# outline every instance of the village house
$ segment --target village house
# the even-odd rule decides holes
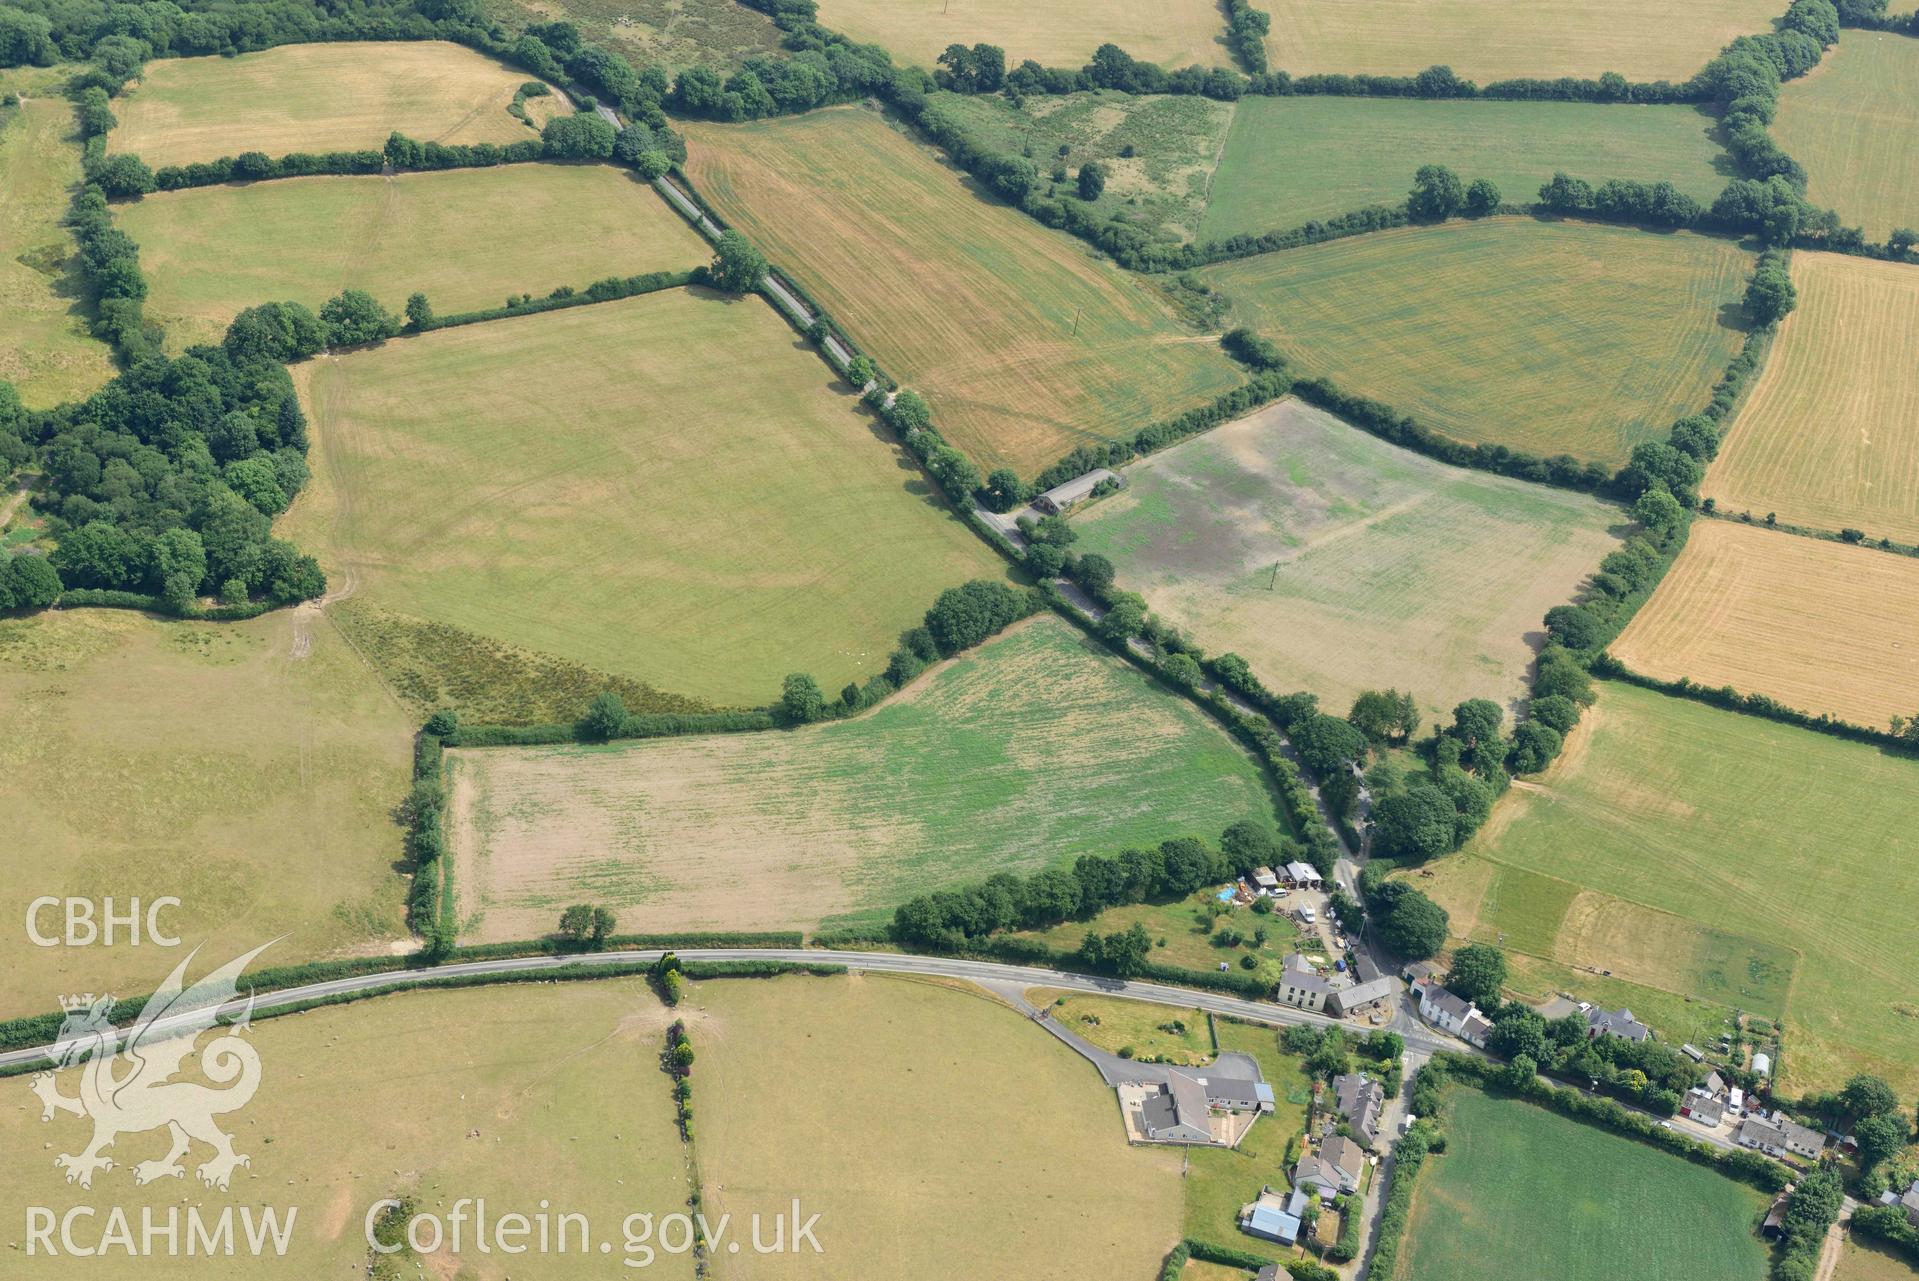
[[[1612,1011],[1593,1006],[1587,1006],[1585,1013],[1588,1037],[1614,1036],[1633,1042],[1644,1042],[1652,1037],[1651,1029],[1636,1019],[1628,1008]]]
[[[1363,1074],[1349,1073],[1333,1077],[1331,1090],[1337,1112],[1346,1118],[1354,1134],[1363,1146],[1369,1150],[1377,1147],[1378,1125],[1386,1100],[1383,1086]]]
[[[1705,1126],[1716,1127],[1722,1123],[1726,1109],[1726,1099],[1701,1087],[1695,1087],[1684,1096],[1679,1109],[1679,1114]]]
[[[1770,1116],[1758,1114],[1747,1117],[1735,1132],[1734,1139],[1741,1146],[1762,1151],[1771,1156],[1782,1157],[1790,1154],[1808,1158],[1817,1158],[1826,1146],[1825,1136],[1792,1120],[1782,1112],[1776,1111]]]
[[[1138,1106],[1139,1132],[1147,1141],[1180,1144],[1219,1144],[1228,1142],[1215,1133],[1213,1118],[1219,1114],[1270,1114],[1275,1108],[1275,1096],[1271,1085],[1262,1080],[1218,1074],[1199,1075],[1190,1071],[1170,1070],[1163,1081],[1151,1084]]]
[[[1277,986],[1277,998],[1281,1003],[1305,1010],[1320,1012],[1326,1010],[1328,1000],[1334,993],[1349,985],[1349,981],[1319,974],[1309,959],[1295,951],[1283,960],[1281,976]]]
[[[1318,1188],[1323,1199],[1329,1199],[1336,1194],[1356,1192],[1366,1165],[1365,1154],[1357,1143],[1343,1136],[1336,1136],[1323,1143],[1317,1154],[1309,1154],[1298,1161],[1293,1174],[1293,1182],[1296,1189]]]
[[[1457,1035],[1475,1045],[1483,1047],[1491,1030],[1491,1024],[1475,1006],[1428,978],[1415,984],[1421,1017],[1435,1026]]]

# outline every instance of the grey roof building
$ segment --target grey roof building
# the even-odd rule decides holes
[[[1047,490],[1034,499],[1033,506],[1044,513],[1058,514],[1088,498],[1096,487],[1107,480],[1119,485],[1125,483],[1117,473],[1109,469],[1099,468]]]
[[[1182,1072],[1174,1071],[1169,1073],[1160,1093],[1146,1099],[1141,1106],[1141,1117],[1146,1137],[1157,1141],[1206,1143],[1212,1140],[1209,1118],[1210,1112],[1205,1086],[1197,1079]]]
[[[1337,1014],[1346,1015],[1389,999],[1398,989],[1397,981],[1389,977],[1376,977],[1332,993],[1328,1001],[1328,1009]]]
[[[1585,1011],[1589,1037],[1614,1036],[1633,1042],[1643,1042],[1652,1036],[1651,1029],[1637,1020],[1627,1008],[1611,1011],[1594,1006]]]
[[[1371,1149],[1377,1146],[1377,1127],[1386,1100],[1383,1087],[1363,1074],[1349,1073],[1334,1077],[1331,1086],[1337,1111],[1346,1118],[1364,1147]]]
[[[1304,1156],[1295,1167],[1293,1181],[1296,1188],[1318,1187],[1324,1197],[1356,1191],[1366,1163],[1364,1152],[1357,1143],[1342,1136],[1335,1136],[1325,1142],[1317,1153]]]

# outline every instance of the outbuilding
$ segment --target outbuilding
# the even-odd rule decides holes
[[[1061,514],[1090,497],[1101,484],[1110,481],[1117,487],[1123,486],[1124,480],[1111,469],[1099,468],[1047,490],[1033,499],[1033,507],[1045,514]]]

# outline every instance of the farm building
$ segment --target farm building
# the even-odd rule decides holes
[[[1124,485],[1122,478],[1113,470],[1100,468],[1048,490],[1034,498],[1033,506],[1044,514],[1061,514],[1090,497],[1098,486],[1109,481],[1116,487]]]
[[[1606,1010],[1596,1006],[1589,1006],[1585,1012],[1589,1038],[1612,1036],[1634,1042],[1642,1042],[1652,1038],[1652,1030],[1637,1020],[1626,1007],[1616,1011]]]
[[[1378,1126],[1385,1102],[1385,1092],[1381,1085],[1363,1074],[1347,1073],[1332,1078],[1331,1087],[1338,1113],[1346,1118],[1362,1145],[1368,1149],[1376,1148]]]
[[[1376,977],[1347,988],[1337,989],[1329,996],[1327,1008],[1330,1012],[1343,1016],[1348,1016],[1386,1001],[1398,990],[1397,981],[1389,977]]]
[[[1357,1143],[1343,1136],[1337,1136],[1324,1142],[1318,1153],[1305,1156],[1296,1165],[1293,1177],[1295,1189],[1318,1187],[1323,1198],[1356,1191],[1366,1164],[1364,1152]]]

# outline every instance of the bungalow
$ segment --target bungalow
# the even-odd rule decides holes
[[[1357,1143],[1342,1136],[1337,1136],[1324,1142],[1317,1154],[1309,1154],[1298,1161],[1293,1174],[1294,1187],[1298,1189],[1317,1187],[1323,1198],[1357,1191],[1366,1163],[1364,1153]]]
[[[1329,1011],[1342,1017],[1348,1016],[1386,1001],[1398,990],[1398,981],[1389,977],[1375,977],[1371,980],[1362,982],[1348,988],[1336,989],[1328,998],[1327,1007]]]
[[[1651,1029],[1636,1019],[1629,1009],[1623,1008],[1616,1011],[1605,1010],[1596,1006],[1589,1006],[1586,1010],[1586,1018],[1588,1037],[1614,1036],[1633,1042],[1644,1042],[1652,1037]]]
[[[1147,1098],[1141,1105],[1142,1130],[1148,1139],[1158,1142],[1181,1143],[1211,1143],[1213,1138],[1209,1121],[1210,1112],[1205,1086],[1198,1079],[1179,1071],[1171,1071],[1157,1094]]]
[[[1725,1098],[1705,1089],[1696,1087],[1686,1093],[1679,1109],[1680,1115],[1689,1118],[1702,1125],[1715,1128],[1722,1123],[1726,1108]]]
[[[1101,467],[1044,492],[1033,499],[1033,506],[1044,514],[1060,514],[1091,496],[1096,488],[1109,480],[1117,487],[1123,486],[1124,481],[1116,472]]]
[[[1207,1106],[1212,1109],[1229,1112],[1251,1112],[1270,1113],[1274,1111],[1276,1100],[1272,1087],[1266,1082],[1243,1078],[1209,1076],[1198,1078],[1205,1090]]]
[[[1378,1125],[1385,1101],[1384,1087],[1363,1074],[1349,1073],[1333,1077],[1331,1088],[1337,1111],[1346,1118],[1362,1146],[1370,1150],[1377,1146]]]
[[[1323,881],[1316,868],[1305,862],[1295,861],[1287,864],[1285,868],[1286,877],[1293,886],[1318,889]]]
[[[1823,1151],[1827,1143],[1823,1135],[1794,1121],[1782,1112],[1776,1111],[1769,1117],[1761,1115],[1748,1116],[1734,1134],[1735,1141],[1742,1146],[1762,1151],[1774,1157],[1782,1157],[1790,1154],[1816,1159]]]

